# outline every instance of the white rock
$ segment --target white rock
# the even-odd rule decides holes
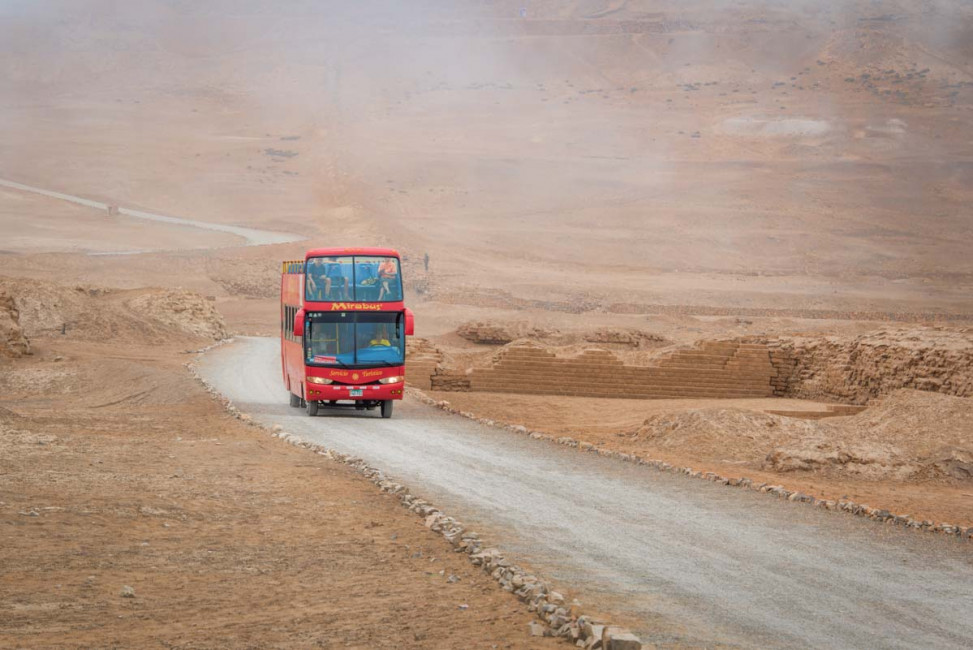
[[[538,637],[549,636],[548,628],[540,623],[536,621],[530,621],[528,625],[531,636]]]
[[[602,637],[602,647],[606,650],[642,650],[642,644],[639,638],[627,630],[617,627],[607,627],[603,630]]]

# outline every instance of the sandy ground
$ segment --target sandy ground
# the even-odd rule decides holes
[[[175,647],[545,647],[554,641],[528,638],[526,622],[533,616],[412,515],[347,468],[276,441],[228,416],[184,371],[179,349],[40,341],[33,357],[4,368],[5,386],[0,412],[0,644],[6,647],[170,646]],[[56,386],[77,374],[99,388],[62,392]],[[135,589],[134,599],[120,596],[125,585]]]
[[[604,447],[731,477],[747,477],[828,499],[846,499],[928,520],[967,526],[973,523],[973,488],[968,479],[955,480],[950,477],[904,479],[894,476],[891,468],[880,474],[871,476],[839,471],[775,471],[767,466],[766,458],[784,435],[767,436],[767,423],[788,422],[803,430],[795,437],[808,435],[803,426],[817,427],[819,423],[765,416],[766,410],[822,410],[821,405],[800,400],[629,400],[479,393],[429,392],[431,397],[448,401],[452,407],[486,418],[560,436],[567,436]],[[954,443],[970,449],[969,398],[944,398],[963,405],[965,425],[943,425],[942,421],[927,415],[928,429],[918,443],[937,448]],[[840,440],[857,443],[861,437],[849,433],[856,430],[848,424],[856,418],[840,417],[822,421],[829,426],[842,427]],[[657,435],[645,422],[667,420],[666,435]],[[883,437],[883,443],[902,443],[903,434]],[[724,408],[740,412],[738,417],[725,417]],[[873,414],[868,410],[856,417],[866,422]]]

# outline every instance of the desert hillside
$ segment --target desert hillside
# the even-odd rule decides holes
[[[477,307],[555,303],[573,309],[645,310],[655,304],[895,312],[969,312],[970,109],[973,96],[971,8],[962,2],[743,3],[561,2],[429,3],[208,3],[204,6],[141,1],[118,6],[90,3],[7,4],[3,9],[0,177],[122,205],[210,221],[296,231],[325,244],[385,241],[417,260],[428,251],[432,265],[410,269],[421,298]],[[86,280],[113,284],[152,283],[160,264],[127,259],[85,259],[85,253],[151,248],[157,250],[208,246],[236,258],[231,237],[160,228],[138,232],[126,221],[5,188],[0,191],[3,249],[24,273],[62,275],[40,251],[69,251],[58,264]],[[210,292],[200,263],[181,258],[165,262],[170,282]],[[88,243],[56,226],[63,220],[84,219]]]

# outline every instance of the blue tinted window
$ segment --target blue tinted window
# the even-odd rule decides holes
[[[403,300],[401,277],[399,260],[393,257],[377,256],[342,256],[338,257],[315,257],[308,260],[306,268],[306,301],[326,301],[395,302]]]
[[[305,284],[306,288],[306,300],[317,301],[339,301],[354,300],[353,283],[354,270],[353,265],[353,258],[349,256],[341,257],[319,257],[309,259],[306,266]]]
[[[400,313],[335,312],[317,315],[309,319],[306,329],[306,362],[311,365],[350,367],[400,365],[404,363],[404,316]]]

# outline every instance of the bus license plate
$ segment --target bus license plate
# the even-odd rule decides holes
[[[350,389],[349,392],[349,396],[354,397],[358,397],[363,395],[363,389]]]

